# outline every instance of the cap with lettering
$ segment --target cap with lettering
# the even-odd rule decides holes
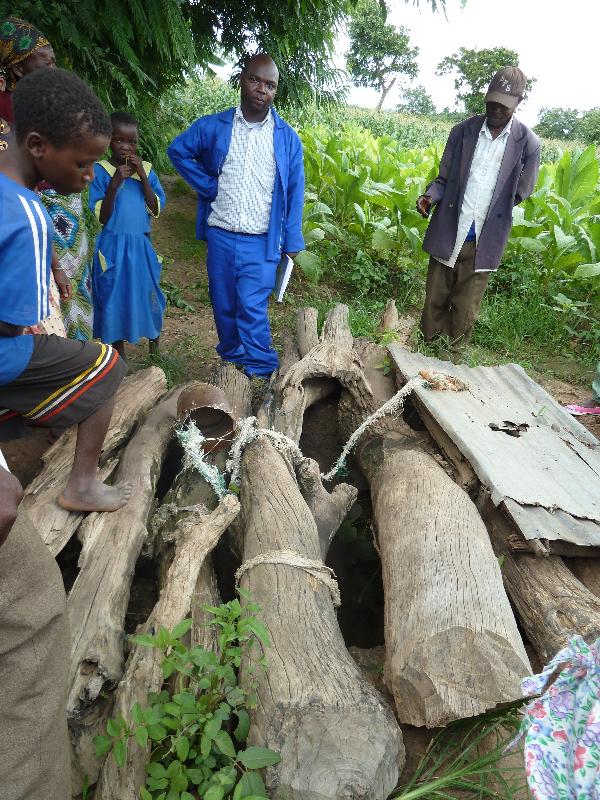
[[[493,102],[498,103],[512,109],[516,108],[524,94],[527,79],[523,72],[517,67],[509,66],[501,69],[494,75],[491,81],[485,98],[485,102]]]

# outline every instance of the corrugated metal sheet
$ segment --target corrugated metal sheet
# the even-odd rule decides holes
[[[404,378],[408,380],[422,370],[438,370],[455,376],[468,383],[468,390],[456,393],[417,388],[417,396],[470,463],[482,484],[487,487],[496,506],[512,499],[510,512],[526,538],[563,539],[577,544],[596,545],[600,543],[600,442],[569,414],[541,387],[529,378],[520,365],[469,368],[463,365],[454,365],[408,351],[397,345],[389,345],[389,352]],[[507,422],[528,425],[527,430],[517,437],[491,429],[490,424],[502,427]]]

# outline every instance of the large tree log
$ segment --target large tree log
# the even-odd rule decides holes
[[[405,756],[401,734],[391,712],[376,691],[365,682],[342,640],[328,587],[298,567],[271,563],[254,566],[242,575],[242,586],[260,606],[271,639],[267,672],[258,676],[259,705],[253,716],[251,739],[281,752],[281,762],[267,771],[267,781],[273,800],[335,800],[339,798],[373,800],[385,799],[394,787]],[[291,550],[308,559],[320,561],[321,553],[316,524],[282,456],[264,439],[252,443],[244,453],[241,486],[241,501],[245,535],[245,560],[274,551]]]
[[[320,339],[311,349],[302,354],[315,340],[316,328],[316,313],[311,315],[312,309],[304,309],[299,312],[298,328],[301,333],[299,348],[302,358],[288,369],[277,385],[276,400],[276,409],[272,416],[272,428],[299,442],[301,436],[304,413],[311,405],[333,393],[340,384],[358,398],[371,396],[371,389],[365,379],[360,360],[356,358],[352,348],[352,337],[348,322],[348,307],[338,304],[328,312]]]
[[[503,558],[502,572],[507,589],[519,616],[524,630],[542,665],[547,664],[556,653],[565,646],[573,635],[580,634],[587,642],[594,642],[600,635],[600,598],[582,584],[567,567],[560,556],[541,558],[525,553],[514,554],[507,540],[513,530],[502,512],[486,497],[482,504],[482,512],[497,553]]]
[[[400,418],[389,417],[365,433],[357,451],[357,459],[369,481],[382,566],[385,600],[386,684],[394,696],[399,720],[412,725],[436,727],[457,719],[475,716],[500,703],[520,698],[520,679],[531,670],[502,582],[501,574],[485,527],[474,504],[426,451],[425,437],[410,430]],[[369,382],[375,389],[375,408],[394,394],[394,384],[373,371],[381,354],[363,344],[361,355]],[[359,408],[347,394],[340,403],[340,428],[347,436],[373,407]]]
[[[178,525],[176,533],[176,550],[164,589],[145,626],[147,630],[154,631],[161,627],[171,629],[189,614],[194,591],[200,570],[207,556],[215,546],[224,531],[239,511],[239,501],[232,495],[227,495],[210,515],[196,511]],[[122,716],[131,723],[131,711],[135,702],[146,707],[149,692],[159,692],[163,682],[161,667],[162,654],[156,649],[135,645],[129,657],[125,674],[117,689],[115,698],[114,715],[118,717]],[[96,794],[96,800],[136,800],[141,786],[144,781],[147,752],[132,744],[128,749],[126,765],[120,770],[112,757],[106,759],[102,768]]]
[[[600,597],[600,560],[596,558],[575,557],[566,559],[566,563],[578,580],[582,582],[595,596]]]
[[[132,483],[134,488],[130,501],[122,508],[114,512],[94,515],[87,533],[86,554],[68,599],[68,609],[72,641],[67,712],[75,758],[74,783],[85,773],[93,783],[97,775],[98,763],[95,759],[83,760],[90,752],[90,740],[96,732],[93,725],[106,711],[108,693],[116,686],[123,673],[123,627],[135,565],[147,533],[146,527],[165,453],[172,435],[179,389],[172,392],[153,410],[125,448],[117,473],[118,480]]]
[[[28,514],[53,555],[57,555],[67,543],[80,524],[85,515],[68,511],[59,506],[56,500],[67,481],[72,465],[75,448],[76,428],[72,428],[60,437],[57,441],[43,456],[44,467],[27,488],[20,508],[21,512]],[[105,465],[110,457],[129,437],[133,429],[166,391],[166,379],[162,369],[152,367],[125,378],[117,393],[115,408],[109,429],[102,448],[101,464]],[[116,465],[114,461],[99,471],[103,480],[110,476]]]

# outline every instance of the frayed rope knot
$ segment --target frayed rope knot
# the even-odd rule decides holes
[[[325,585],[330,593],[335,608],[339,607],[341,603],[340,594],[335,574],[332,569],[326,566],[320,561],[307,559],[296,552],[291,550],[282,550],[278,551],[271,551],[257,556],[244,562],[236,572],[235,577],[237,587],[243,574],[250,569],[261,564],[281,564],[301,569]]]

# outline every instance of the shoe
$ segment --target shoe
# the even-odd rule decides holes
[[[600,405],[596,406],[583,406],[574,404],[564,405],[565,410],[569,412],[572,416],[578,416],[591,415],[600,416]]]

